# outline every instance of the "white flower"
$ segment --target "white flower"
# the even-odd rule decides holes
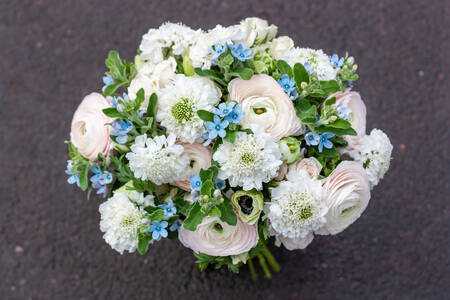
[[[218,177],[222,179],[228,179],[231,187],[242,186],[243,190],[249,190],[253,189],[262,190],[262,182],[268,182],[273,178],[277,176],[277,172],[282,162],[278,146],[270,135],[266,134],[260,126],[253,125],[249,127],[253,130],[254,134],[248,134],[244,132],[237,132],[235,143],[224,141],[213,155],[213,159],[220,164],[220,168]]]
[[[138,239],[137,229],[141,224],[143,217],[143,215],[137,206],[130,201],[126,193],[115,193],[113,196],[99,206],[99,211],[101,215],[100,230],[104,233],[103,237],[108,244],[115,250],[122,254],[125,251],[133,252],[137,249]]]
[[[194,67],[200,67],[203,69],[209,69],[211,66],[211,61],[212,57],[210,51],[210,50],[213,45],[220,44],[224,45],[224,44],[241,41],[245,37],[238,25],[226,27],[220,26],[222,25],[217,25],[215,28],[210,30],[206,33],[201,34],[194,45],[190,49],[189,55],[191,60]]]
[[[240,22],[240,28],[244,35],[245,43],[247,46],[251,46],[255,43],[260,44],[263,40],[270,41],[276,36],[277,32],[277,26],[273,25],[269,25],[267,21],[256,17],[250,17],[245,19]]]
[[[282,58],[285,54],[286,53],[294,47],[294,43],[292,39],[290,37],[286,36],[282,36],[275,39],[270,42],[269,49],[269,53],[274,59],[278,60]]]
[[[194,30],[180,23],[177,24],[168,22],[163,24],[157,29],[151,28],[143,37],[139,48],[142,52],[140,57],[155,64],[161,62],[164,58],[163,52],[164,48],[171,47],[173,54],[177,55],[181,55],[188,47],[194,43],[201,34],[201,30]]]
[[[205,78],[193,77],[187,77],[179,73],[172,84],[158,91],[158,109],[156,118],[167,130],[168,133],[173,133],[180,141],[190,143],[201,142],[201,136],[204,131],[204,121],[199,118],[196,111],[201,110],[213,111],[214,105],[219,102],[221,95],[220,90],[215,86],[213,82]]]
[[[322,184],[317,180],[311,179],[305,170],[301,170],[300,172],[292,171],[288,173],[286,181],[281,181],[278,187],[271,189],[272,193],[271,202],[266,203],[264,210],[273,228],[277,235],[282,235],[287,238],[296,239],[301,238],[305,238],[308,234],[321,227],[326,221],[325,216],[327,212],[327,208],[322,202]]]
[[[196,230],[194,231],[187,230],[181,227],[179,233],[179,240],[184,246],[189,248],[198,253],[199,252],[214,256],[219,256],[238,255],[247,252],[257,245],[258,237],[257,224],[253,225],[249,225],[243,222],[238,218],[236,226],[232,226],[222,221],[217,217],[212,217],[208,216],[202,219],[202,223],[198,225]]]
[[[140,193],[136,191],[133,190],[128,193],[128,198],[134,202],[139,205],[142,205],[143,207],[150,206],[155,206],[154,200],[154,196],[152,195],[150,195],[144,196],[143,193]]]
[[[282,244],[287,249],[291,251],[293,250],[304,249],[311,243],[314,237],[314,235],[312,232],[308,233],[305,237],[301,238],[289,238],[284,236],[284,235],[276,233],[271,225],[269,225],[269,233],[273,236],[274,234],[275,238],[275,244],[278,248]]]
[[[245,264],[249,258],[249,253],[247,252],[246,252],[236,255],[231,255],[232,263],[236,265],[240,263],[241,262]]]
[[[131,147],[131,151],[126,154],[126,157],[129,161],[129,167],[133,172],[135,177],[144,180],[149,180],[158,185],[166,183],[170,183],[176,180],[180,180],[186,177],[187,168],[189,163],[188,158],[181,155],[184,149],[183,146],[175,144],[175,136],[172,134],[167,137],[163,135],[148,139],[146,134],[136,137],[134,144]]]
[[[360,217],[362,213],[368,205],[370,198],[370,189],[368,180],[363,168],[359,163],[352,161],[342,161],[336,168],[327,178],[323,180],[323,185],[325,193],[323,202],[328,208],[328,212],[325,217],[327,221],[323,227],[316,231],[317,234],[335,234],[339,233],[345,229]]]
[[[139,90],[139,89],[143,88],[145,93],[145,99],[148,100],[152,93],[157,91],[161,88],[163,88],[174,80],[175,76],[175,72],[177,64],[175,59],[172,57],[170,57],[166,60],[164,60],[156,64],[150,62],[146,62],[139,66],[137,75],[131,82],[128,88],[128,94],[130,99],[132,100],[136,99],[136,94]],[[148,104],[144,103],[145,108]]]
[[[322,166],[320,162],[314,157],[309,157],[311,158],[306,158],[298,160],[295,164],[289,166],[289,169],[298,172],[301,170],[303,170],[307,172],[309,176],[313,179],[317,179],[322,169]]]
[[[365,136],[360,139],[359,144],[355,149],[349,153],[351,157],[360,162],[364,167],[372,187],[377,185],[380,179],[382,179],[389,168],[393,147],[387,135],[382,131],[378,129],[373,129],[370,134]]]
[[[292,67],[297,63],[306,64],[304,63],[308,62],[310,66],[317,75],[319,80],[332,80],[336,79],[337,69],[333,68],[329,60],[329,56],[325,54],[322,50],[316,50],[308,48],[299,48],[297,47],[286,52],[284,56],[280,59],[284,60]]]

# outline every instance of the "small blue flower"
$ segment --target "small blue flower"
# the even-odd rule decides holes
[[[102,172],[100,168],[101,167],[92,167],[90,171],[94,174],[90,179],[93,188],[97,190],[96,194],[106,194],[107,190],[107,184],[108,184],[112,183],[113,179],[112,175],[110,172],[106,171]]]
[[[80,186],[80,182],[79,178],[77,174],[72,173],[73,163],[73,161],[72,160],[68,160],[67,163],[67,168],[65,172],[67,175],[71,175],[70,176],[67,180],[67,181],[69,184],[73,184],[76,183],[79,188]]]
[[[280,85],[291,100],[295,100],[298,96],[298,94],[295,81],[294,78],[290,78],[287,74],[283,74],[281,78],[281,79],[278,80],[279,85]]]
[[[344,63],[344,57],[339,58],[337,54],[333,54],[330,58],[330,62],[333,66],[334,67],[342,67]]]
[[[227,48],[226,45],[220,44],[215,44],[213,48],[212,46],[209,51],[212,55],[212,59],[215,64],[217,64],[217,60],[220,55],[226,52]]]
[[[133,125],[130,121],[121,119],[118,121],[116,121],[111,124],[112,128],[113,126],[113,130],[110,134],[110,135],[115,136],[117,136],[116,141],[117,143],[122,144],[126,143],[128,139],[128,138],[127,134],[132,130],[133,126]]]
[[[318,145],[319,151],[320,152],[324,151],[323,150],[323,146],[324,147],[328,149],[330,149],[333,147],[333,143],[327,139],[334,137],[334,134],[329,132],[328,132],[326,133],[321,134],[320,138],[319,147]]]
[[[114,80],[111,75],[107,74],[104,77],[103,75],[103,79],[104,87],[102,89],[103,93],[107,86],[108,86],[114,83]]]
[[[169,228],[169,230],[173,232],[173,231],[177,231],[181,228],[182,224],[182,221],[179,219],[175,221]]]
[[[209,134],[208,132],[204,132],[201,137],[206,140],[202,145],[206,147],[209,146],[212,141],[212,139],[209,139]]]
[[[159,208],[163,209],[165,217],[171,217],[175,215],[177,211],[177,210],[172,200],[170,198],[166,204],[158,205]]]
[[[309,62],[305,62],[303,65],[305,69],[308,73],[310,73],[314,72],[314,69]]]
[[[314,146],[319,144],[320,140],[320,135],[316,133],[315,135],[314,133],[310,131],[305,134],[305,140],[307,145],[310,146]]]
[[[214,109],[213,113],[221,117],[224,117],[230,114],[236,104],[236,102],[230,102],[229,104],[223,103],[219,104],[218,108],[214,108]]]
[[[339,117],[346,120],[349,120],[349,116],[350,110],[345,106],[341,103],[336,106],[336,109]]]
[[[234,57],[241,61],[245,61],[253,58],[251,49],[241,44],[233,45],[234,44],[229,44],[228,46],[230,49]]]
[[[242,113],[242,108],[241,104],[237,104],[233,109],[233,111],[224,119],[232,123],[238,124],[244,117],[245,113],[243,111]]]
[[[217,178],[216,177],[215,183],[215,185],[214,183],[216,189],[222,190],[225,189],[226,185],[226,182],[224,180]]]
[[[114,96],[111,101],[112,106],[116,108],[117,108],[118,111],[121,112],[123,111],[125,107],[124,106],[125,103],[130,101],[129,96],[125,93],[124,92],[122,96]]]
[[[148,231],[148,232],[152,233],[152,236],[153,240],[159,241],[161,238],[161,237],[166,238],[168,235],[168,233],[166,229],[168,225],[168,222],[166,221],[157,222],[159,221],[153,221],[151,226],[149,226]]]
[[[190,185],[191,189],[196,191],[200,191],[202,183],[201,178],[200,178],[199,174],[194,174],[190,175]]]
[[[211,122],[207,121],[205,125],[209,132],[209,136],[208,137],[209,139],[213,139],[219,136],[223,138],[226,134],[225,128],[227,128],[229,124],[229,120],[223,120],[223,121],[216,115],[214,115],[214,122]]]

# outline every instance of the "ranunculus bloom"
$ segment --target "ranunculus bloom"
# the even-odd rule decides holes
[[[164,87],[174,80],[175,76],[175,72],[177,64],[173,57],[169,57],[168,59],[161,62],[157,64],[153,64],[149,62],[143,63],[138,69],[138,73],[135,78],[131,82],[128,88],[128,94],[131,100],[136,99],[136,93],[142,88],[144,89],[146,102],[142,105],[145,107],[147,106],[148,100],[152,93],[158,91],[159,89]]]
[[[70,134],[72,143],[84,157],[88,158],[91,161],[95,161],[100,153],[106,157],[107,157],[113,146],[113,142],[110,138],[110,133],[111,127],[105,123],[111,123],[113,120],[105,115],[102,110],[111,106],[110,102],[100,94],[96,93],[92,93],[85,97],[75,112],[72,121]]]
[[[329,98],[334,97],[336,98],[336,102],[333,106],[336,108],[344,107],[347,111],[348,120],[357,134],[356,136],[344,136],[344,138],[348,143],[346,150],[350,151],[358,144],[360,139],[366,134],[366,107],[360,96],[357,92],[350,91],[348,92],[338,92],[329,96]]]
[[[273,25],[269,25],[267,21],[256,17],[250,17],[245,19],[240,22],[240,28],[245,36],[245,41],[248,46],[252,46],[255,43],[260,43],[264,40],[269,41],[275,37],[277,33],[277,26]]]
[[[317,178],[320,173],[322,169],[322,165],[320,163],[316,158],[312,157],[308,158],[305,158],[298,161],[294,164],[290,166],[290,171],[294,171],[298,172],[301,170],[305,170],[312,179],[317,179]]]
[[[237,224],[233,226],[221,221],[218,217],[212,217],[208,216],[203,219],[202,223],[198,225],[196,231],[190,231],[181,227],[179,233],[179,240],[184,246],[189,248],[198,253],[199,252],[214,256],[220,256],[237,255],[248,251],[257,245],[258,239],[257,224],[253,225],[249,225],[245,223],[238,218]]]
[[[325,193],[324,202],[329,208],[326,217],[326,224],[315,233],[320,234],[336,234],[341,232],[359,218],[369,203],[370,197],[370,185],[365,171],[359,163],[352,161],[342,161],[336,168],[324,181],[323,186]]]
[[[190,181],[189,176],[192,174],[198,174],[201,169],[208,169],[211,165],[211,152],[210,148],[204,147],[203,145],[196,143],[191,144],[187,143],[179,143],[184,147],[184,151],[182,156],[187,156],[190,162],[190,168],[188,176],[185,180],[175,181],[173,184],[187,191],[190,191]]]
[[[233,79],[228,86],[229,94],[229,99],[239,102],[242,106],[242,111],[246,114],[241,122],[243,124],[257,124],[262,126],[266,132],[273,136],[277,141],[286,136],[299,135],[304,132],[304,126],[296,114],[292,101],[280,86],[271,76],[262,74],[255,75],[249,80],[245,80],[238,78]]]
[[[294,43],[292,39],[290,37],[286,36],[282,36],[273,40],[270,44],[269,49],[269,53],[274,59],[278,60],[282,58],[286,53],[286,52],[290,50],[294,47]]]

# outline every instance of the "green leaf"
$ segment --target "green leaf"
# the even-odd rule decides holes
[[[291,78],[293,77],[293,74],[292,69],[288,63],[283,60],[278,60],[277,63],[277,67],[281,75],[286,74]]]
[[[109,68],[111,76],[115,78],[116,79],[123,79],[123,76],[125,72],[125,67],[122,62],[118,53],[119,52],[113,51],[109,51],[108,56],[108,57],[105,61],[106,66]]]
[[[202,169],[199,171],[199,175],[202,182],[206,182],[208,180],[212,180],[213,174],[212,170],[208,169]]]
[[[173,200],[177,209],[177,213],[186,216],[188,215],[190,207],[190,203],[182,198],[178,198]]]
[[[149,103],[147,109],[147,116],[150,117],[154,117],[155,115],[157,103],[157,97],[156,93],[152,93],[152,94],[149,99]]]
[[[333,97],[328,99],[325,101],[325,106],[329,106],[334,104],[336,103],[336,99],[337,98]]]
[[[159,208],[160,210],[160,208],[153,206],[147,206],[143,209],[148,213],[151,214],[158,210]]]
[[[206,214],[201,211],[201,207],[198,202],[195,202],[190,211],[188,216],[183,223],[183,227],[188,230],[193,231],[195,231],[197,227],[202,221]]]
[[[330,158],[331,158],[339,156],[339,154],[335,148],[335,147],[328,149],[324,147],[322,150],[322,152],[318,152],[320,156],[321,155],[325,157]]]
[[[320,86],[323,91],[328,95],[336,92],[340,90],[340,88],[338,82],[335,80],[331,80],[327,81],[320,81]]]
[[[230,143],[234,143],[236,138],[236,132],[234,131],[228,131],[225,137],[224,136],[224,140],[230,142]]]
[[[83,165],[81,171],[78,176],[79,176],[80,186],[80,187],[84,192],[88,187],[88,176],[89,166],[87,165]]]
[[[335,121],[335,122],[327,124],[326,126],[329,127],[344,129],[350,128],[351,126],[350,122],[346,121],[348,120],[340,119],[340,118]]]
[[[211,112],[204,110],[198,110],[197,113],[200,118],[205,121],[208,121],[213,122],[214,118],[214,114]]]
[[[141,234],[139,235],[138,244],[138,251],[141,255],[145,254],[148,250],[149,246],[149,243],[152,238],[150,235],[145,235]]]
[[[253,70],[252,70],[248,68],[244,68],[242,67],[237,69],[231,74],[238,74],[242,79],[247,80],[251,79],[253,75]]]
[[[218,148],[222,143],[223,141],[221,137],[217,137],[212,149],[212,154],[214,154]]]
[[[207,180],[202,182],[201,191],[201,195],[207,195],[211,197],[214,190],[214,185],[211,179],[209,179]],[[212,176],[212,171],[211,173],[211,178]]]
[[[152,212],[149,216],[150,220],[153,221],[161,221],[164,217],[164,211],[162,209],[158,208],[158,209]]]
[[[227,223],[228,224],[233,226],[237,224],[237,217],[234,211],[230,200],[226,197],[224,197],[224,202],[220,205],[218,207],[221,212],[220,220]]]
[[[107,108],[103,109],[103,113],[107,116],[111,118],[125,118],[125,117],[122,113],[118,112],[116,108],[112,107]]]
[[[306,101],[300,100],[299,104],[297,105],[296,106],[297,112],[297,116],[301,119],[303,123],[314,123],[316,119],[316,114],[317,108],[315,105],[311,105],[310,103]]]
[[[116,90],[120,87],[126,84],[128,82],[118,82],[120,83],[116,83],[106,86],[105,90],[103,91],[104,95],[108,96],[113,95]]]
[[[216,207],[213,207],[209,213],[209,216],[214,217],[219,217],[220,219],[221,213],[221,212],[218,207],[214,206]]]
[[[294,79],[296,83],[298,90],[300,91],[302,90],[301,85],[302,81],[303,82],[309,83],[309,75],[308,73],[302,64],[298,63],[297,62],[294,66],[293,71]]]
[[[321,133],[330,132],[338,136],[348,135],[355,136],[357,135],[356,131],[352,128],[343,129],[339,128],[335,128],[326,126],[320,126],[316,128],[317,131]]]
[[[134,103],[134,107],[135,111],[139,110],[142,104],[145,100],[145,93],[143,88],[140,88],[136,94],[136,98]]]
[[[216,72],[212,70],[203,70],[200,68],[195,68],[194,70],[196,74],[202,77],[207,77],[212,79],[216,81],[220,84],[224,86],[228,85],[227,84],[221,74]]]

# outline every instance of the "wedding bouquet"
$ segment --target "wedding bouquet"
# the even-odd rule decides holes
[[[106,242],[121,254],[125,251],[144,254],[159,241],[166,238],[177,239],[186,247],[192,249],[202,271],[210,264],[237,272],[244,263],[249,265],[252,276],[256,277],[253,261],[259,262],[266,276],[270,277],[269,265],[276,272],[280,268],[265,244],[273,236],[276,245],[292,250],[306,248],[316,235],[338,234],[358,219],[369,204],[371,190],[388,171],[393,147],[385,133],[376,128],[366,135],[366,108],[359,94],[351,89],[358,78],[357,67],[352,56],[327,55],[321,50],[296,47],[289,36],[276,37],[277,27],[260,18],[247,18],[238,25],[226,27],[219,25],[208,31],[194,30],[182,24],[166,23],[144,35],[133,63],[125,61],[114,51],[109,52],[102,93],[93,93],[85,97],[73,116],[69,144],[68,182],[90,192],[94,190],[108,199],[100,205],[100,229]]]

